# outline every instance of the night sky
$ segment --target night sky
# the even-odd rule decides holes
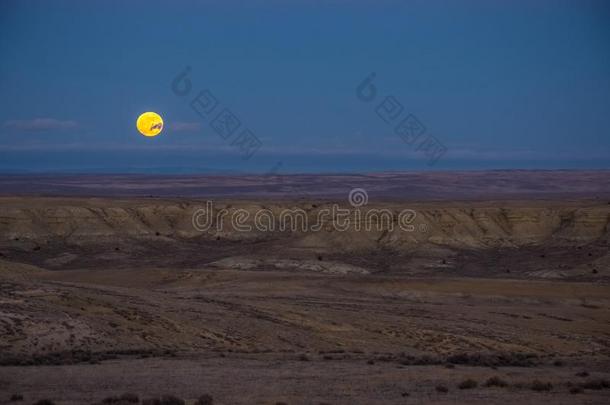
[[[214,172],[320,172],[529,168],[610,168],[610,1],[284,1],[2,1],[0,10],[0,172],[134,172],[167,173]],[[164,131],[156,138],[144,138],[134,127],[139,113],[157,111],[165,121]],[[356,89],[374,71],[374,97],[370,101]],[[171,89],[175,77],[189,67],[189,85],[179,81],[178,91]],[[216,125],[228,113],[233,123],[220,131]],[[413,124],[404,133],[397,129],[402,122]]]

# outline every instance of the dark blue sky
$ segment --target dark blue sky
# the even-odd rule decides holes
[[[0,171],[141,171],[182,172],[212,170],[250,172],[266,172],[282,161],[280,172],[311,171],[432,170],[498,168],[610,168],[610,1],[286,1],[5,1],[0,1]],[[146,139],[135,130],[135,119],[143,111],[158,111],[166,122],[162,135]],[[396,124],[411,113],[426,129],[411,145],[394,132]],[[235,133],[224,139],[209,124],[226,107],[241,123]],[[203,89],[208,89],[219,102],[215,110],[203,119],[188,104]],[[396,120],[386,124],[375,111],[390,95],[404,107]],[[369,73],[375,72],[376,99],[367,104],[356,97],[356,88]],[[190,66],[191,93],[183,97],[172,93],[171,82],[186,66]],[[447,150],[432,167],[427,149],[421,146],[425,139],[434,139]],[[262,144],[249,160],[242,157],[254,149],[244,147],[242,132],[248,128]]]

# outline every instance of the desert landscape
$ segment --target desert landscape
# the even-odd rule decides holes
[[[609,175],[600,171],[588,183],[580,172],[579,195],[568,198],[564,190],[546,192],[550,174],[525,173],[529,186],[539,188],[534,198],[522,199],[520,176],[497,176],[506,193],[502,199],[465,199],[438,184],[434,191],[409,200],[407,186],[393,198],[382,191],[399,183],[379,175],[362,177],[359,182],[385,196],[357,209],[385,209],[395,213],[407,208],[416,212],[413,231],[383,228],[336,230],[330,217],[319,230],[239,231],[226,224],[202,232],[193,226],[193,214],[206,204],[205,192],[194,197],[151,196],[148,188],[129,198],[111,191],[123,189],[121,181],[111,178],[96,184],[113,183],[108,197],[84,197],[81,190],[61,196],[6,195],[0,198],[0,400],[53,401],[57,404],[134,403],[178,403],[253,404],[294,404],[515,403],[604,404],[610,396],[610,207],[599,181]],[[288,177],[271,184],[265,176],[233,180],[268,187],[261,197],[224,195],[214,198],[214,209],[229,212],[267,210],[279,216],[282,210],[303,210],[309,218],[333,204],[354,210],[344,198],[330,196],[310,184],[307,196],[280,195],[282,188],[299,180]],[[471,184],[479,174],[459,180]],[[502,189],[491,179],[485,186]],[[316,178],[317,184],[328,184],[328,179]]]
[[[0,405],[401,405],[405,404],[532,405],[610,405],[610,23],[609,0],[422,1],[418,0],[297,1],[173,0],[0,0],[0,374]]]

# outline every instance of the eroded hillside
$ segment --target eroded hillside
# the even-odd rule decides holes
[[[609,205],[594,201],[369,203],[357,209],[342,201],[337,207],[354,215],[347,229],[343,210],[319,223],[320,213],[335,206],[335,201],[215,201],[211,208],[202,200],[143,199],[5,198],[0,199],[0,387],[16,387],[30,398],[62,398],[62,404],[92,403],[126,389],[157,396],[179,387],[184,396],[194,399],[203,371],[220,403],[251,403],[236,395],[229,373],[265,404],[272,397],[283,401],[287,382],[277,376],[312,373],[295,384],[329,388],[322,397],[336,404],[353,403],[344,393],[365,384],[369,403],[404,403],[404,380],[412,384],[412,399],[426,402],[441,395],[433,388],[439,384],[454,387],[469,377],[482,382],[493,375],[507,380],[507,388],[481,387],[474,396],[460,392],[453,403],[478,398],[479,403],[536,402],[547,394],[571,404],[569,389],[582,386],[575,374],[608,379],[609,339]],[[261,229],[252,218],[266,211],[278,226]],[[531,394],[530,383],[537,378],[553,386],[551,392]],[[592,403],[603,403],[606,391],[585,390],[581,397]],[[288,213],[308,222],[304,231],[298,221],[281,229],[279,219]],[[192,223],[202,207],[215,215]],[[67,383],[53,380],[64,371],[76,376]],[[365,217],[369,209],[389,213],[390,222],[379,215]],[[140,374],[136,380],[120,377],[107,386],[108,377]],[[261,369],[278,374],[272,378],[261,376]],[[400,222],[404,211],[413,214]],[[241,215],[236,227],[231,218]]]
[[[373,203],[356,208],[344,203],[327,200],[311,202],[281,202],[217,201],[207,204],[203,200],[115,199],[5,198],[0,201],[0,252],[5,260],[32,264],[51,269],[164,266],[196,268],[223,260],[225,266],[250,269],[279,267],[296,271],[346,271],[346,265],[356,268],[356,272],[385,272],[446,274],[451,272],[491,276],[502,272],[504,276],[605,278],[609,261],[610,205],[593,201],[553,202]],[[412,218],[400,217],[405,211],[412,212]],[[262,221],[257,215],[266,214]]]

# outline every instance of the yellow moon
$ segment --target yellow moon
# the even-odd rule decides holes
[[[154,112],[143,112],[138,118],[136,124],[137,128],[142,135],[149,137],[153,137],[157,135],[162,131],[163,127],[163,121],[160,115]]]

